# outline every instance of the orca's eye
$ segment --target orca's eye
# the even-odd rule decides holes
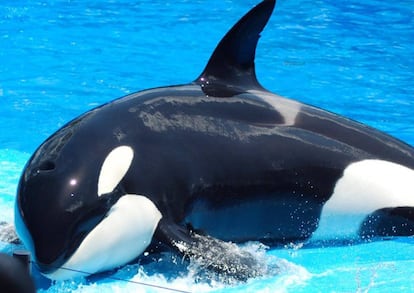
[[[41,171],[53,171],[55,168],[55,163],[51,161],[48,160],[43,162],[39,165],[38,170]]]

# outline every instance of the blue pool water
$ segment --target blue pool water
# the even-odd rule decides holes
[[[204,0],[192,1],[182,0],[110,1],[17,1],[5,0],[0,6],[0,168],[0,220],[12,222],[15,192],[20,173],[30,155],[40,143],[67,121],[91,108],[134,91],[164,85],[187,83],[199,75],[220,38],[244,13],[258,2],[253,0]],[[378,1],[279,0],[270,22],[262,35],[257,52],[257,75],[262,84],[273,92],[327,109],[373,126],[414,145],[414,23],[414,2],[410,0],[394,1]],[[219,282],[194,282],[195,269],[191,268],[180,273],[167,261],[170,256],[150,265],[132,265],[122,268],[114,274],[92,279],[50,283],[33,270],[39,290],[47,292],[69,292],[73,290],[84,292],[158,292],[162,289],[140,284],[154,284],[183,291],[268,292],[414,292],[414,239],[409,237],[361,244],[325,247],[311,244],[269,250],[257,249],[257,244],[247,244],[246,248],[264,257],[264,266],[279,267],[278,274],[270,269],[268,275],[245,283],[226,285]],[[10,252],[14,247],[1,243],[1,251]]]

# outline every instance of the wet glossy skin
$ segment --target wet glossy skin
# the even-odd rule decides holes
[[[266,0],[241,19],[223,39],[212,56],[205,70],[196,81],[187,85],[161,88],[139,92],[114,101],[91,111],[70,122],[41,145],[29,161],[20,180],[16,208],[16,228],[44,272],[53,271],[67,260],[89,232],[100,223],[117,200],[125,194],[135,194],[147,196],[157,207],[163,218],[158,230],[164,231],[162,224],[194,229],[223,240],[240,241],[259,240],[270,244],[308,238],[317,227],[323,204],[331,197],[335,185],[349,164],[366,159],[379,159],[394,162],[414,169],[414,148],[376,130],[326,111],[277,96],[263,89],[256,80],[254,69],[254,55],[258,37],[273,9],[274,1]],[[134,152],[134,158],[125,176],[113,192],[102,197],[96,195],[100,169],[107,155],[118,146],[129,146]],[[157,238],[161,234],[157,232],[154,241],[165,241]]]
[[[58,263],[56,259],[65,259],[89,230],[97,224],[122,193],[145,194],[154,201],[164,216],[175,222],[191,224],[195,228],[226,240],[241,241],[259,239],[266,242],[307,238],[315,230],[322,206],[332,193],[335,181],[342,175],[342,170],[351,162],[369,158],[382,158],[414,167],[414,155],[411,147],[365,126],[306,105],[288,104],[280,112],[258,95],[246,93],[225,97],[206,97],[198,84],[164,88],[141,92],[110,103],[73,121],[52,137],[37,151],[28,164],[20,184],[18,205],[33,239],[37,259],[41,264]],[[91,195],[96,193],[99,167],[104,159],[101,153],[108,153],[115,145],[129,145],[138,150],[133,165],[118,188],[119,192],[103,199]],[[238,205],[248,206],[257,203],[255,208],[234,210],[232,216],[219,226],[209,223],[209,211],[223,211]],[[273,220],[262,216],[269,213],[269,209],[279,216]],[[244,222],[241,229],[226,229],[240,221]],[[282,105],[286,99],[274,95],[273,98]],[[55,207],[62,206],[63,211]],[[296,117],[291,117],[296,110]]]

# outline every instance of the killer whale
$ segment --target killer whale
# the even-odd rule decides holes
[[[414,151],[411,146],[369,127],[320,109],[275,95],[264,89],[257,80],[254,65],[255,50],[260,34],[272,13],[275,1],[265,0],[244,16],[226,35],[218,45],[201,75],[191,84],[151,89],[132,94],[92,110],[68,123],[45,141],[30,158],[20,179],[16,201],[15,225],[20,238],[33,255],[41,271],[52,279],[72,278],[81,272],[95,273],[125,264],[144,252],[152,245],[163,245],[186,255],[201,256],[211,249],[224,247],[223,241],[243,242],[256,239],[270,245],[282,242],[301,241],[314,237],[348,237],[355,234],[365,237],[414,234],[413,211]],[[217,270],[225,271],[241,258],[229,256],[210,264]],[[351,218],[345,232],[331,223],[342,216]],[[244,275],[243,266],[236,266]],[[250,262],[248,255],[241,260]]]

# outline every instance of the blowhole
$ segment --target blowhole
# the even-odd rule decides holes
[[[51,171],[55,169],[55,163],[51,161],[45,161],[41,163],[39,167],[39,171]]]

